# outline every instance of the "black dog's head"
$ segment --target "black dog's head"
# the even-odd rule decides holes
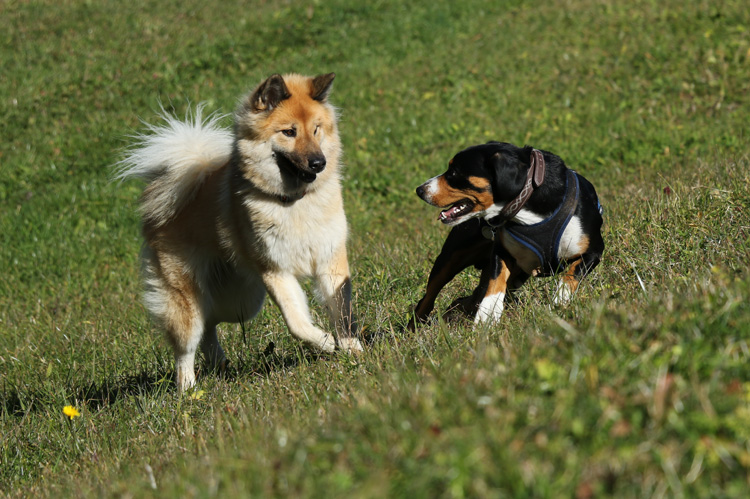
[[[520,192],[524,185],[530,163],[531,147],[520,148],[508,143],[491,142],[486,144],[470,147],[456,154],[449,162],[448,171],[429,180],[417,188],[416,192],[425,202],[442,209],[438,220],[448,225],[456,225],[474,217],[490,217],[499,213],[503,205],[516,197]]]

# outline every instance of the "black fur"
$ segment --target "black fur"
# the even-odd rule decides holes
[[[505,244],[511,237],[503,231],[517,222],[503,220],[495,213],[486,215],[484,219],[470,219],[454,227],[449,234],[430,274],[425,295],[416,306],[409,327],[413,330],[414,320],[423,321],[433,309],[435,300],[441,289],[461,271],[472,265],[482,270],[482,276],[478,287],[471,296],[457,300],[451,308],[468,313],[475,313],[493,281],[501,277],[500,268],[504,266],[510,270],[510,276],[504,284],[509,292],[518,287],[537,272],[521,266],[517,260],[523,254],[516,248],[515,256]],[[451,188],[466,192],[478,189],[468,178],[475,177],[487,179],[491,187],[494,204],[502,206],[515,199],[523,189],[531,162],[532,146],[518,147],[508,143],[491,142],[462,150],[455,155],[443,177]],[[575,282],[574,286],[599,263],[604,247],[601,231],[602,221],[600,204],[593,185],[578,173],[579,200],[572,215],[580,221],[583,235],[589,242],[584,252],[562,261],[561,270],[575,264],[565,277]],[[546,171],[543,183],[533,191],[524,208],[545,219],[552,215],[562,203],[566,192],[567,167],[561,158],[550,152],[541,150],[545,163]],[[489,227],[504,225],[498,229],[493,241],[486,237]],[[420,197],[425,197],[425,184],[416,190]]]

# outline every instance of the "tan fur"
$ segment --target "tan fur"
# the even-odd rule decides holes
[[[272,76],[240,102],[235,118],[234,154],[224,146],[214,151],[209,147],[180,156],[182,150],[189,148],[194,136],[213,138],[223,132],[196,123],[169,122],[169,128],[152,128],[158,136],[146,137],[124,162],[120,177],[139,176],[151,180],[142,197],[144,248],[142,256],[146,286],[146,306],[164,328],[176,354],[178,388],[183,390],[195,384],[194,357],[199,343],[211,368],[222,366],[226,361],[215,331],[217,323],[250,320],[260,309],[267,291],[280,308],[291,334],[315,348],[330,352],[336,347],[355,352],[363,348],[355,336],[351,310],[351,287],[346,249],[347,230],[340,185],[340,146],[334,108],[326,101],[332,74],[314,79],[297,75]],[[315,277],[318,291],[337,333],[336,337],[314,326],[299,278]],[[295,172],[311,171],[313,159],[325,159],[325,168],[309,183]],[[174,157],[161,157],[161,145],[167,144]],[[179,183],[180,191],[169,192],[169,181]],[[164,209],[165,199],[170,199],[169,209]],[[192,178],[179,177],[183,170]],[[294,129],[294,137],[285,135]]]
[[[501,266],[500,271],[498,275],[495,279],[491,279],[489,283],[487,288],[486,295],[494,295],[500,293],[506,294],[507,290],[507,282],[510,277],[511,273],[505,261],[500,261]]]
[[[477,204],[473,211],[486,210],[494,203],[490,183],[488,179],[480,177],[469,177],[468,180],[474,185],[478,192],[472,193],[472,200]]]
[[[585,253],[589,250],[590,244],[590,239],[586,234],[579,236],[578,241],[578,249],[581,254]]]
[[[487,210],[494,202],[488,180],[478,177],[470,177],[467,179],[477,190],[468,190],[456,189],[450,186],[443,174],[436,178],[436,187],[428,201],[435,206],[444,208],[464,200],[470,200],[474,205],[472,212],[481,212]]]
[[[582,264],[582,260],[579,259],[571,264],[570,266],[566,271],[562,278],[563,282],[567,286],[569,290],[571,295],[575,293],[578,287],[579,283],[578,279],[575,274],[577,267]]]

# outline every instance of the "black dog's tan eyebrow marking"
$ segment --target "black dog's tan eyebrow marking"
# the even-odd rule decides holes
[[[475,176],[471,176],[466,179],[471,184],[471,188],[479,192],[486,192],[491,190],[491,186],[489,180],[483,177]]]
[[[458,183],[452,179],[448,181],[445,174],[437,178],[437,190],[432,199],[437,206],[447,206],[465,199],[469,199],[480,209],[486,209],[494,203],[491,187],[489,180],[483,177],[474,176],[460,178]]]
[[[452,176],[450,170],[442,176],[451,188],[458,190],[468,190],[482,192],[490,189],[490,183],[486,177],[469,175],[467,176],[454,173]]]
[[[483,177],[469,177],[468,179],[476,193],[472,196],[478,207],[485,210],[489,208],[494,202],[490,181]]]

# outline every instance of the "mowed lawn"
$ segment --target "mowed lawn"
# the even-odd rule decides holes
[[[0,15],[0,496],[84,496],[541,497],[658,496],[745,497],[750,487],[750,53],[750,11],[745,2],[571,0],[567,1],[345,1],[102,2],[3,1]],[[331,101],[339,108],[356,311],[370,344],[364,356],[314,355],[295,344],[271,301],[254,321],[219,331],[232,366],[224,377],[199,372],[197,388],[182,397],[176,393],[171,349],[140,305],[138,200],[141,184],[111,182],[112,167],[131,140],[163,107],[180,115],[199,103],[230,118],[239,97],[273,72],[337,73]],[[415,196],[414,187],[442,171],[455,152],[492,139],[551,150],[595,184],[605,211],[604,260],[565,309],[551,306],[554,279],[531,281],[492,328],[436,318],[413,334],[403,330],[447,232],[432,209]],[[436,312],[472,290],[479,275],[470,269],[445,288]]]

